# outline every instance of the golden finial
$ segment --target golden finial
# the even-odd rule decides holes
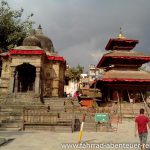
[[[125,37],[123,33],[122,32],[122,28],[120,26],[120,32],[117,38],[122,39],[126,38]]]

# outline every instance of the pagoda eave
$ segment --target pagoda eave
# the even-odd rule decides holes
[[[117,38],[115,39],[110,39],[108,43],[105,48],[105,50],[116,50],[114,49],[119,50],[132,50],[136,45],[137,44],[140,42],[137,40],[129,39],[125,38],[123,39]],[[123,46],[119,46],[120,44]],[[119,45],[118,44],[119,42]],[[127,45],[129,46],[126,46]]]
[[[105,78],[98,80],[94,81],[90,87],[93,88],[94,88],[96,84],[96,88],[100,88],[107,84],[108,86],[108,84],[113,85],[117,85],[115,86],[119,85],[130,86],[128,85],[132,86],[136,86],[135,85],[142,87],[140,86],[146,86],[150,84],[150,79],[139,79],[123,78]]]
[[[108,56],[104,55],[97,65],[97,69],[98,68],[105,66],[106,59],[107,60],[114,59],[120,60],[118,59],[127,60],[131,60],[135,61],[136,60],[143,61],[143,63],[145,63],[150,62],[150,56]]]
[[[143,82],[150,83],[150,79],[138,79],[124,78],[104,78],[100,81],[107,82],[140,82],[138,83]]]

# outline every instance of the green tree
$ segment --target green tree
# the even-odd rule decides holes
[[[76,67],[68,68],[66,72],[66,77],[68,80],[77,81],[77,83],[80,79],[82,72],[83,74],[84,67],[82,67],[78,64]]]
[[[6,1],[2,0],[1,2],[0,11],[0,48],[4,50],[7,50],[14,47],[16,45],[21,45],[22,41],[26,36],[26,35],[30,33],[32,29],[33,21],[30,20],[30,19],[33,15],[34,14],[30,14],[23,22],[22,19],[21,20],[22,16],[24,10],[22,8],[19,10],[13,10],[11,9]]]

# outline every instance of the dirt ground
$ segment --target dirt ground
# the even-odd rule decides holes
[[[117,131],[113,132],[83,132],[82,143],[83,144],[78,145],[74,145],[74,147],[72,147],[72,144],[77,144],[78,142],[78,138],[79,132],[69,133],[58,133],[46,131],[24,131],[26,132],[18,131],[1,131],[0,133],[0,137],[4,137],[7,139],[12,139],[7,143],[1,146],[0,145],[0,150],[54,150],[71,149],[69,150],[78,149],[100,149],[102,150],[109,149],[107,150],[114,149],[122,150],[127,149],[134,149],[138,150],[139,148],[136,147],[139,142],[139,141],[138,137],[134,137],[134,121],[132,120],[123,120],[122,124],[119,124],[118,129]],[[71,144],[71,147],[67,147],[66,145],[61,145],[65,143],[70,144]],[[150,143],[150,137],[148,134],[148,142],[146,143]],[[118,145],[123,147],[118,148]],[[113,127],[117,125],[113,124]],[[104,149],[104,146],[108,146],[106,147]],[[92,145],[87,145],[90,144]],[[91,147],[94,146],[96,147]]]

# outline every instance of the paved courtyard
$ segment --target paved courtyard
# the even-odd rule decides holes
[[[125,149],[134,149],[138,150],[140,148],[132,148],[132,146],[134,146],[130,143],[135,143],[133,144],[139,143],[139,141],[138,137],[134,137],[134,123],[135,122],[127,120],[129,121],[123,121],[123,123],[119,124],[117,132],[83,132],[83,136],[82,141],[83,143],[82,148],[81,147],[75,148],[65,148],[66,144],[63,149],[61,143],[78,143],[78,133],[80,132],[70,133],[58,133],[46,131],[24,131],[26,132],[18,131],[20,132],[12,131],[1,131],[0,133],[0,137],[3,137],[13,139],[7,143],[1,146],[0,145],[0,150],[52,150],[73,149],[88,149],[86,144],[92,143],[93,144],[95,143],[100,145],[99,147],[91,148],[92,149],[116,149],[120,150],[125,148],[102,148],[102,144],[109,144],[113,143],[126,144],[127,147],[128,147],[129,142],[131,147],[131,148],[127,148]],[[148,136],[148,143],[150,143],[150,136]],[[114,146],[113,144],[112,147]]]

